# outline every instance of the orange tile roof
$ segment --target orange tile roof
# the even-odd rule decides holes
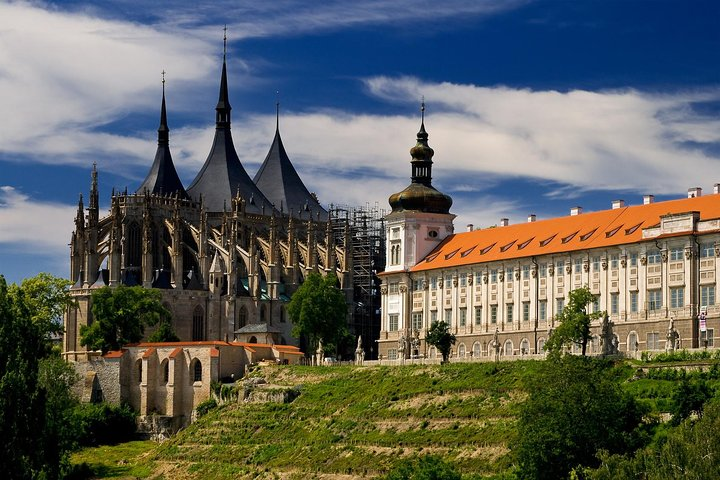
[[[155,347],[150,347],[143,353],[142,358],[149,358],[155,351],[156,350]]]
[[[126,351],[109,351],[104,355],[102,356],[105,358],[119,358],[123,356],[125,352]]]
[[[699,211],[701,220],[720,219],[720,195],[714,194],[705,196],[638,205],[512,225],[504,227],[494,227],[451,235],[415,266],[410,271],[420,271],[498,261],[564,253],[623,245],[641,242],[643,229],[659,225],[661,215]]]
[[[181,354],[183,350],[181,347],[177,347],[170,353],[169,358],[175,358],[180,354]]]
[[[215,349],[214,347],[210,349],[210,354],[211,358],[214,357],[219,357],[220,353],[220,352],[216,347]]]

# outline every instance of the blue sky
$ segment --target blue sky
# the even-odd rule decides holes
[[[658,200],[685,196],[689,187],[702,186],[707,194],[720,179],[720,1],[634,1],[484,0],[464,1],[380,0],[343,2],[253,1],[148,2],[118,0],[101,2],[12,2],[0,4],[0,272],[13,282],[41,271],[68,275],[68,245],[79,192],[87,196],[91,163],[98,162],[102,207],[106,209],[112,188],[136,190],[154,158],[161,91],[160,72],[165,69],[171,148],[181,177],[188,186],[206,158],[213,133],[222,51],[222,26],[228,25],[228,68],[235,144],[244,167],[254,176],[272,141],[277,91],[281,102],[281,131],[287,151],[308,186],[324,204],[387,204],[387,196],[407,186],[410,171],[409,152],[419,126],[419,100],[426,97],[426,124],[435,153],[434,185],[453,197],[458,232],[469,222],[484,228],[507,216],[512,223],[523,222],[531,212],[542,218],[568,214],[571,207],[582,206],[585,211],[607,209],[614,198],[641,204],[642,194],[654,194]]]

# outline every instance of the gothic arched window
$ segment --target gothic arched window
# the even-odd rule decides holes
[[[201,382],[202,380],[202,366],[201,362],[197,359],[192,360],[191,369],[191,373],[193,381],[194,382]]]
[[[248,314],[247,309],[244,305],[240,307],[237,318],[235,326],[235,330],[237,330],[243,327],[247,324],[247,320]]]
[[[205,330],[204,313],[202,307],[198,305],[195,308],[193,312],[193,318],[192,341],[200,341],[205,339]]]
[[[141,266],[142,262],[141,258],[142,252],[142,230],[140,226],[137,222],[131,222],[128,227],[127,249],[126,260],[126,266],[135,267]]]

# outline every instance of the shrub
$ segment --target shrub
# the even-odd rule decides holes
[[[211,398],[201,403],[196,407],[197,417],[199,418],[206,414],[211,410],[217,407],[217,401],[213,398]]]
[[[103,403],[95,404],[79,404],[74,411],[74,417],[81,433],[78,442],[81,446],[93,446],[119,443],[132,439],[136,430],[136,413],[127,405],[119,406]]]

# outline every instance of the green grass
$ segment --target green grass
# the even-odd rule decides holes
[[[100,478],[163,476],[167,478],[294,478],[302,479],[337,474],[368,478],[383,474],[405,457],[430,453],[439,455],[456,466],[468,478],[510,478],[513,460],[508,447],[514,440],[520,404],[526,395],[522,387],[541,365],[533,360],[493,364],[455,364],[440,366],[376,367],[371,368],[286,366],[264,368],[261,373],[272,384],[300,387],[301,395],[291,404],[230,404],[212,409],[195,423],[165,443],[135,442],[118,446],[84,450],[73,457],[74,463],[87,462]],[[633,377],[637,369],[626,364],[616,368],[617,380],[654,413],[669,411],[674,381]]]
[[[146,458],[148,454],[157,444],[150,441],[133,441],[116,445],[87,448],[73,454],[71,458],[72,463],[76,465],[86,464],[93,477],[102,478],[146,478],[151,474],[154,468],[154,464]]]

